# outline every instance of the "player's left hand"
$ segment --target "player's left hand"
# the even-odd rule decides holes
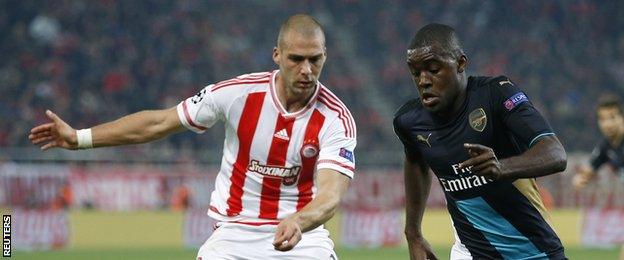
[[[489,147],[483,145],[477,144],[465,143],[464,146],[467,150],[471,158],[461,163],[460,164],[460,168],[464,168],[473,167],[470,169],[473,174],[486,177],[493,180],[497,180],[501,178],[503,174],[501,170],[501,165],[496,156],[493,149]]]
[[[280,222],[277,227],[274,241],[273,245],[276,250],[282,251],[286,251],[290,250],[301,240],[302,236],[302,231],[300,225],[296,220],[296,215],[291,215]]]

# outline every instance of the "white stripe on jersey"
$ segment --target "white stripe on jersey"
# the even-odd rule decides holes
[[[353,178],[354,164],[352,156],[344,156],[344,149],[352,153],[356,145],[355,133],[355,125],[348,109],[333,93],[319,83],[316,92],[304,109],[293,113],[286,113],[277,98],[274,84],[278,71],[272,72],[247,74],[206,87],[197,95],[182,101],[178,107],[178,114],[183,125],[192,130],[200,133],[220,120],[225,121],[226,134],[222,162],[211,198],[209,215],[220,221],[234,221],[259,222],[285,218],[310,200],[301,197],[301,192],[314,195],[316,191],[313,181],[315,172],[320,168],[329,168]],[[305,134],[314,113],[318,127],[315,137],[319,143],[304,142]],[[313,157],[305,160],[307,165],[313,159],[309,174],[311,182],[309,187],[299,182],[304,171],[302,154]],[[265,210],[276,210],[275,215],[262,213],[271,218],[259,219],[260,209],[262,204]],[[275,192],[268,190],[267,197],[263,197],[263,185],[275,185]],[[284,161],[284,165],[267,165],[270,156],[278,156],[270,160]],[[255,129],[238,129],[240,124],[252,126],[257,118]],[[280,154],[269,155],[272,145],[276,145]],[[290,121],[288,130],[282,126],[284,121]],[[248,147],[249,153],[244,153],[241,147]],[[277,124],[279,114],[283,119]]]

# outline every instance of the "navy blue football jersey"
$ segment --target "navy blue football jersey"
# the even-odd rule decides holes
[[[590,163],[595,173],[602,165],[606,164],[612,167],[613,170],[619,177],[623,184],[624,182],[624,145],[621,143],[616,147],[611,146],[608,140],[604,139],[601,144],[594,148],[590,158]]]
[[[394,129],[405,148],[407,153],[420,154],[437,178],[445,194],[447,205],[459,243],[465,246],[474,259],[565,259],[564,250],[560,240],[549,223],[549,219],[542,202],[534,179],[494,180],[473,174],[469,169],[459,169],[459,163],[471,158],[462,144],[467,143],[478,143],[492,148],[499,159],[515,156],[524,152],[542,136],[555,135],[547,122],[533,106],[528,97],[506,77],[469,77],[466,97],[459,112],[452,118],[442,119],[427,111],[417,99],[409,101],[399,109],[394,118]]]

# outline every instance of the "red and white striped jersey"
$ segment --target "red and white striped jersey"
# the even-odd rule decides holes
[[[209,216],[221,221],[258,222],[283,219],[299,210],[312,200],[316,192],[314,180],[317,170],[324,168],[333,169],[351,178],[354,174],[355,160],[353,152],[356,145],[356,127],[351,114],[344,104],[331,92],[319,82],[313,96],[305,107],[298,112],[288,113],[278,100],[275,81],[278,71],[248,74],[207,86],[196,95],[186,99],[177,106],[177,111],[183,125],[200,134],[219,120],[225,121],[225,140],[221,165],[211,197]]]

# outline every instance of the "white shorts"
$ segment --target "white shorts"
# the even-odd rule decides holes
[[[217,229],[213,233],[200,248],[197,257],[198,260],[240,260],[247,259],[251,260],[266,259],[317,260],[337,260],[338,258],[333,249],[334,245],[333,241],[329,238],[329,232],[322,227],[303,233],[301,241],[291,250],[284,252],[275,250],[272,244],[275,235],[276,225],[268,225],[256,226],[224,222],[220,222]]]
[[[452,247],[451,249],[450,260],[471,260],[473,259],[470,253],[466,247],[462,244],[457,241],[456,241]]]

